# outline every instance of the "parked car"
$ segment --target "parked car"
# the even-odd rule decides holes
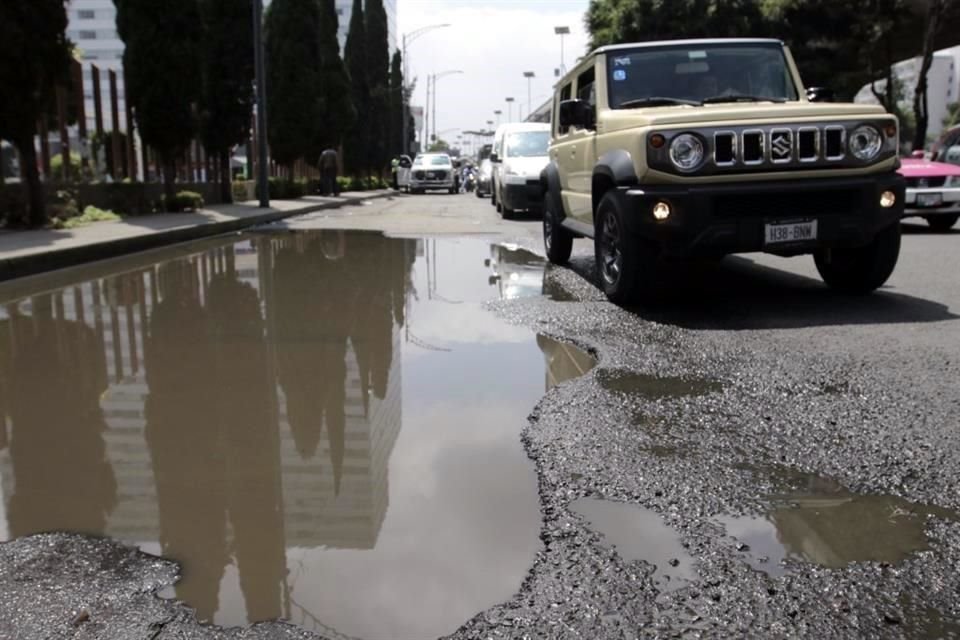
[[[510,123],[501,126],[497,129],[490,158],[492,163],[491,198],[498,212],[505,218],[510,218],[517,210],[538,211],[542,208],[542,191],[539,185],[539,175],[549,162],[548,151],[550,139],[550,125],[543,123]]]
[[[960,165],[960,124],[944,131],[931,148],[931,159],[935,161],[956,163]]]
[[[898,172],[906,178],[906,189],[904,217],[923,217],[931,228],[936,231],[945,232],[954,226],[960,218],[960,165],[914,158],[903,158]]]
[[[430,153],[418,155],[414,160],[411,170],[410,185],[409,189],[411,193],[418,194],[430,190],[445,190],[451,193],[456,193],[457,189],[455,177],[455,170],[450,156],[444,153]]]
[[[476,192],[477,197],[480,198],[491,195],[491,186],[492,164],[488,157],[481,161],[478,174],[478,180]]]
[[[878,105],[846,104],[823,101],[830,93],[819,89],[806,91],[785,43],[771,39],[705,39],[625,44],[603,47],[586,56],[556,84],[550,162],[542,176],[544,199],[543,231],[547,256],[553,264],[569,261],[574,237],[593,237],[597,278],[608,299],[624,304],[648,301],[665,292],[675,261],[698,257],[714,258],[733,253],[763,252],[784,257],[810,255],[827,286],[851,294],[869,293],[884,284],[895,268],[900,250],[906,181],[897,173],[899,130],[897,119]]]

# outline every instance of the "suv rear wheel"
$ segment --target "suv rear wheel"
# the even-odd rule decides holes
[[[543,213],[543,224],[544,244],[547,258],[554,264],[563,264],[567,263],[572,252],[573,234],[561,225],[557,211],[549,192],[545,197]]]
[[[617,191],[608,191],[601,200],[595,216],[594,235],[596,268],[601,287],[608,299],[617,304],[628,304],[640,302],[653,296],[658,290],[661,259],[659,247],[654,242],[631,235],[626,226],[625,208]]]
[[[847,249],[829,249],[817,251],[814,255],[816,267],[822,278],[829,287],[845,293],[858,294],[868,293],[882,286],[892,273],[898,260],[901,241],[901,230],[899,224],[893,224],[876,235],[873,241],[866,246]]]

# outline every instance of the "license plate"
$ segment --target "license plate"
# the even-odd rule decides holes
[[[917,195],[917,205],[921,207],[930,207],[943,205],[943,197],[941,193],[922,193]]]
[[[765,245],[811,241],[817,240],[817,220],[809,221],[782,223],[771,223],[765,225]]]

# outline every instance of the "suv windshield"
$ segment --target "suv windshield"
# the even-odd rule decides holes
[[[433,166],[450,165],[451,163],[449,156],[443,155],[438,155],[434,156],[418,156],[414,162],[415,165],[428,165]]]
[[[548,155],[548,149],[550,138],[550,131],[528,131],[526,132],[519,132],[508,135],[506,141],[506,157],[536,157]]]
[[[609,105],[615,109],[683,104],[695,106],[710,103],[748,101],[777,101],[798,100],[798,95],[780,43],[706,43],[643,47],[608,52],[608,66]]]

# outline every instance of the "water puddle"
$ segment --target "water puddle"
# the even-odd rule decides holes
[[[717,519],[738,542],[744,560],[754,568],[774,577],[785,574],[791,568],[788,559],[808,562],[831,568],[841,568],[852,562],[872,561],[894,563],[901,562],[913,553],[931,548],[925,533],[925,522],[931,516],[955,521],[959,518],[955,512],[934,506],[916,504],[895,496],[885,495],[863,495],[850,492],[829,479],[795,472],[785,472],[777,479],[793,486],[789,491],[769,496],[774,508],[763,517],[744,517],[722,516]]]
[[[664,523],[663,519],[654,511],[630,504],[592,498],[581,498],[571,503],[571,509],[587,521],[590,528],[602,535],[605,543],[616,550],[621,557],[628,561],[641,560],[655,567],[654,584],[663,593],[673,591],[689,585],[696,577],[693,559],[681,544],[678,534]]]
[[[532,252],[512,244],[491,245],[490,255],[485,261],[485,265],[490,269],[489,282],[497,287],[501,299],[510,299],[542,296],[553,301],[562,302],[576,300],[574,296],[557,283],[544,278],[548,266],[545,260]]]
[[[662,377],[615,369],[604,369],[598,372],[597,377],[601,386],[608,391],[638,396],[651,400],[662,399],[674,399],[700,396],[723,390],[723,385],[716,381],[707,379],[679,377]]]
[[[482,309],[482,302],[528,288],[536,291],[542,268],[530,263],[515,291],[488,280],[491,245],[476,241],[389,239],[373,233],[260,233],[210,240],[0,287],[0,535],[1,540],[49,530],[111,536],[181,563],[183,579],[163,594],[186,601],[205,620],[230,627],[279,617],[327,635],[365,638],[434,637],[450,633],[476,614],[517,592],[538,548],[540,521],[535,472],[518,438],[527,416],[546,389],[593,366],[578,350],[504,322]]]

